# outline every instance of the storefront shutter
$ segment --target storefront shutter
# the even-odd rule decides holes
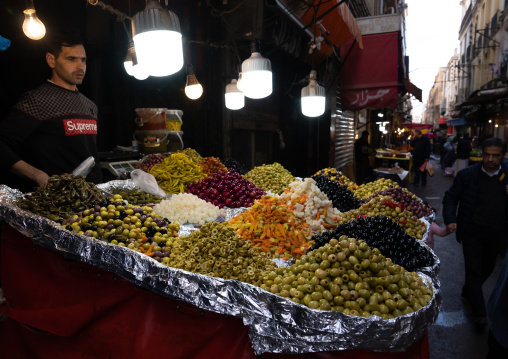
[[[341,99],[339,86],[336,86],[335,95],[332,102],[331,127],[331,141],[330,162],[331,166],[339,170],[343,170],[346,165],[352,165],[354,158],[354,143],[355,139],[354,122],[354,118],[351,112],[343,112],[341,108]]]

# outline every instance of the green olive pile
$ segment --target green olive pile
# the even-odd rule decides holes
[[[432,299],[433,291],[425,286],[421,278],[414,272],[408,272],[402,267],[385,258],[377,248],[371,249],[364,241],[342,236],[337,239],[331,239],[328,244],[303,256],[288,268],[281,267],[266,274],[263,278],[262,288],[313,309],[339,311],[349,315],[368,317],[374,314],[384,319],[388,319],[412,313],[427,305]]]
[[[383,179],[385,178],[364,184],[354,191],[354,196],[360,199],[368,198],[378,191],[382,191],[388,188],[393,187],[400,187],[397,183],[389,179]]]
[[[342,213],[337,217],[335,218],[339,225],[356,219],[361,216],[374,217],[380,215],[388,217],[398,224],[406,233],[415,238],[422,239],[427,229],[424,223],[417,218],[410,212],[404,209],[390,197],[386,196],[380,196],[374,198],[357,209]]]
[[[252,284],[259,285],[263,272],[275,270],[277,266],[256,248],[252,247],[239,236],[230,228],[221,223],[214,222],[206,224],[198,230],[187,236],[170,239],[162,249],[171,255],[162,259],[162,263],[172,267],[210,276],[237,280]]]
[[[132,190],[115,192],[113,193],[121,196],[123,200],[127,201],[130,204],[137,205],[156,204],[161,202],[162,197],[134,189]]]
[[[102,201],[106,199],[106,195],[91,182],[87,182],[83,176],[77,176],[70,174],[52,175],[44,187],[36,189],[36,191],[25,195],[25,198],[20,199],[17,204],[20,208],[45,217],[55,221],[59,221],[63,218],[68,218],[77,213],[84,210],[94,204]]]
[[[296,180],[294,176],[279,163],[275,162],[275,163],[268,165],[257,166],[243,176],[246,179],[250,181],[260,188],[265,191],[270,191],[275,194],[281,194],[288,185]]]
[[[144,253],[153,257],[157,260],[161,260],[164,256],[161,250],[168,240],[178,235],[179,225],[176,223],[172,223],[154,214],[151,207],[147,206],[140,207],[125,203],[120,195],[116,194],[109,201],[105,201],[81,212],[81,215],[75,215],[70,218],[63,220],[61,225],[66,229],[86,236],[101,239],[114,244],[130,248],[136,251]]]

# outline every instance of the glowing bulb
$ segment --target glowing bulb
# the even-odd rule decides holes
[[[200,98],[203,92],[203,88],[201,84],[198,82],[194,72],[193,66],[188,64],[187,69],[187,75],[188,73],[187,80],[185,89],[185,93],[188,98],[194,100]]]
[[[326,102],[325,93],[325,89],[316,82],[317,75],[315,70],[310,71],[310,78],[309,85],[301,89],[301,104],[302,112],[305,116],[312,117],[316,117],[321,115],[325,112]]]
[[[45,36],[46,30],[44,25],[38,18],[35,10],[32,3],[32,7],[24,10],[23,12],[25,16],[25,20],[24,20],[22,28],[25,35],[29,38],[33,40],[37,40],[41,39]]]
[[[242,64],[242,77],[241,86],[244,96],[255,99],[263,98],[269,96],[272,92],[272,75],[271,62],[260,54],[259,49],[259,45],[255,39],[251,44],[251,57],[245,60]]]
[[[194,100],[200,98],[203,92],[203,88],[201,84],[197,83],[199,84],[190,85],[186,86],[185,89],[185,93],[188,98]]]
[[[225,104],[228,109],[233,110],[237,110],[243,108],[245,104],[245,99],[244,95],[238,88],[238,83],[236,79],[233,79],[230,84],[227,85],[225,91]]]
[[[133,39],[139,63],[146,68],[151,76],[167,76],[177,72],[183,67],[183,56],[182,37],[180,27],[179,19],[173,12],[166,10],[160,5],[159,0],[147,0],[145,10],[136,14],[131,21],[132,27]]]

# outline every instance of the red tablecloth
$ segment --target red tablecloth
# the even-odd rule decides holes
[[[67,260],[60,254],[38,246],[30,239],[5,224],[0,231],[0,281],[7,302],[0,310],[10,318],[0,322],[0,358],[49,358],[53,359],[84,358],[148,358],[152,357],[173,358],[227,358],[244,359],[256,358],[248,337],[248,329],[240,319],[207,311],[187,303],[165,297],[138,287],[117,275],[90,265]],[[306,358],[362,358],[419,359],[428,358],[428,340],[427,336],[405,352],[389,353],[353,350],[295,355],[266,353],[258,357],[263,359],[280,358],[301,359]]]

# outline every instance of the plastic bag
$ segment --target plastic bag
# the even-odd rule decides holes
[[[420,172],[424,172],[427,164],[427,162],[424,162],[419,168]]]
[[[429,175],[429,176],[433,176],[434,174],[434,167],[433,163],[429,162],[427,162],[425,169]]]
[[[72,174],[78,176],[83,176],[85,177],[90,173],[92,169],[95,165],[95,160],[93,156],[91,156],[86,159],[77,167],[73,170]]]
[[[145,192],[162,197],[166,197],[165,191],[158,185],[156,180],[154,176],[140,169],[136,169],[131,172],[131,178],[139,188]]]

